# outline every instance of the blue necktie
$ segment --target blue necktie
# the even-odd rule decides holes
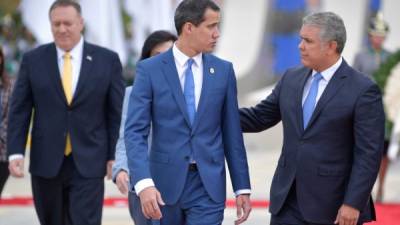
[[[303,107],[303,121],[304,129],[306,128],[310,120],[316,105],[316,100],[318,92],[318,88],[320,80],[322,79],[322,75],[320,73],[316,73],[314,76],[309,92],[304,102]]]
[[[184,73],[185,74],[184,91],[184,95],[186,103],[186,106],[189,117],[191,124],[193,124],[196,111],[195,104],[195,89],[193,73],[191,68],[194,61],[192,58],[189,58],[187,62],[187,68]]]

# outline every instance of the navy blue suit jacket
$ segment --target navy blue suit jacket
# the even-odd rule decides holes
[[[135,84],[134,82],[129,104],[125,133],[125,137],[131,180],[133,184],[145,178],[152,178],[166,203],[173,204],[178,200],[184,187],[190,161],[191,150],[197,163],[200,176],[205,188],[212,199],[218,203],[226,199],[225,157],[229,167],[234,190],[245,189],[250,189],[247,160],[240,125],[237,100],[236,80],[232,64],[209,54],[203,54],[203,82],[201,96],[193,126],[190,124],[185,101],[175,64],[172,49],[169,51],[138,63]],[[152,130],[152,141],[149,153],[147,139],[151,122]]]
[[[8,154],[24,154],[26,141],[32,114],[32,131],[30,171],[34,175],[49,178],[56,176],[63,162],[66,139],[66,134],[70,133],[73,155],[76,166],[81,175],[85,177],[101,177],[105,175],[106,169],[106,161],[114,159],[115,148],[121,115],[121,111],[124,89],[124,85],[121,73],[122,67],[118,55],[112,51],[84,42],[81,70],[77,87],[71,105],[68,105],[61,82],[60,72],[58,68],[56,47],[54,43],[43,45],[24,55],[12,99],[10,110],[8,133]]]
[[[303,129],[302,103],[303,89],[306,82],[311,73],[310,69],[303,67],[287,71],[270,95],[255,107],[240,110],[242,128],[244,132],[258,132],[266,129],[282,121],[284,136],[283,147],[273,179],[270,195],[270,210],[272,214],[277,214],[283,205],[294,181],[296,182],[296,192],[300,210],[307,221],[315,223],[330,224],[334,222],[340,206],[346,204],[361,210],[360,222],[375,219],[373,204],[370,197],[370,193],[375,181],[379,168],[383,145],[384,129],[384,115],[380,90],[369,78],[349,67],[344,60],[333,76],[318,102],[307,129]]]

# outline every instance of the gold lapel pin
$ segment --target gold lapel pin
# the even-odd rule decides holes
[[[214,74],[215,72],[214,68],[211,67],[209,71],[210,71],[211,74]]]
[[[90,61],[92,61],[92,57],[89,55],[85,57],[87,58],[86,59]]]

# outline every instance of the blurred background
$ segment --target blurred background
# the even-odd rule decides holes
[[[298,33],[304,16],[312,12],[323,11],[333,11],[342,17],[347,29],[347,41],[343,55],[348,64],[353,64],[357,52],[370,47],[367,33],[371,18],[382,15],[390,28],[383,47],[392,53],[400,50],[400,0],[218,0],[214,0],[221,6],[221,36],[215,54],[234,63],[238,84],[238,98],[241,106],[253,105],[267,96],[274,84],[288,68],[300,65],[300,57],[297,47],[300,41]],[[80,0],[85,21],[84,37],[88,41],[117,51],[124,67],[124,76],[128,84],[134,79],[135,67],[145,38],[153,31],[162,29],[176,33],[173,21],[173,13],[180,0]],[[31,49],[53,40],[47,11],[54,0],[0,0],[0,44],[5,54],[6,72],[9,76],[17,77],[21,56]],[[268,224],[267,204],[270,184],[282,143],[282,131],[280,124],[272,129],[260,134],[244,135],[248,153],[253,189],[253,197],[259,205],[253,213],[254,217],[244,224]],[[13,204],[0,201],[0,225],[27,224],[38,224],[33,207],[30,207],[30,179],[27,175],[23,180],[9,179],[3,194],[5,199],[21,200],[22,204]],[[384,202],[378,206],[378,215],[386,215],[379,224],[400,225],[400,162],[394,161],[389,167],[385,190]],[[111,181],[106,186],[106,197],[110,200],[104,212],[104,224],[131,224],[125,201]],[[227,209],[225,224],[232,224],[234,220],[235,210]]]

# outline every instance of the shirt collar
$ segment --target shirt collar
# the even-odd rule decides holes
[[[70,53],[72,59],[78,59],[82,54],[83,50],[83,46],[84,40],[83,42],[83,37],[81,37],[79,42],[73,47],[69,53]],[[56,45],[57,52],[57,56],[59,60],[61,60],[66,52],[66,51],[62,49],[57,46]]]
[[[340,66],[341,65],[343,60],[342,57],[339,57],[338,61],[330,67],[325,70],[319,73],[322,75],[322,76],[324,80],[329,82],[331,78],[332,78],[334,74]],[[318,71],[313,70],[312,74],[313,78],[314,76],[317,72]]]
[[[173,49],[172,49],[174,57],[176,62],[179,67],[183,68],[187,62],[187,61],[190,57],[189,57],[186,55],[181,51],[179,49],[176,45],[176,42],[173,46]],[[191,57],[194,61],[194,64],[197,64],[195,65],[200,66],[202,62],[202,53],[200,53],[196,55],[192,57]]]

